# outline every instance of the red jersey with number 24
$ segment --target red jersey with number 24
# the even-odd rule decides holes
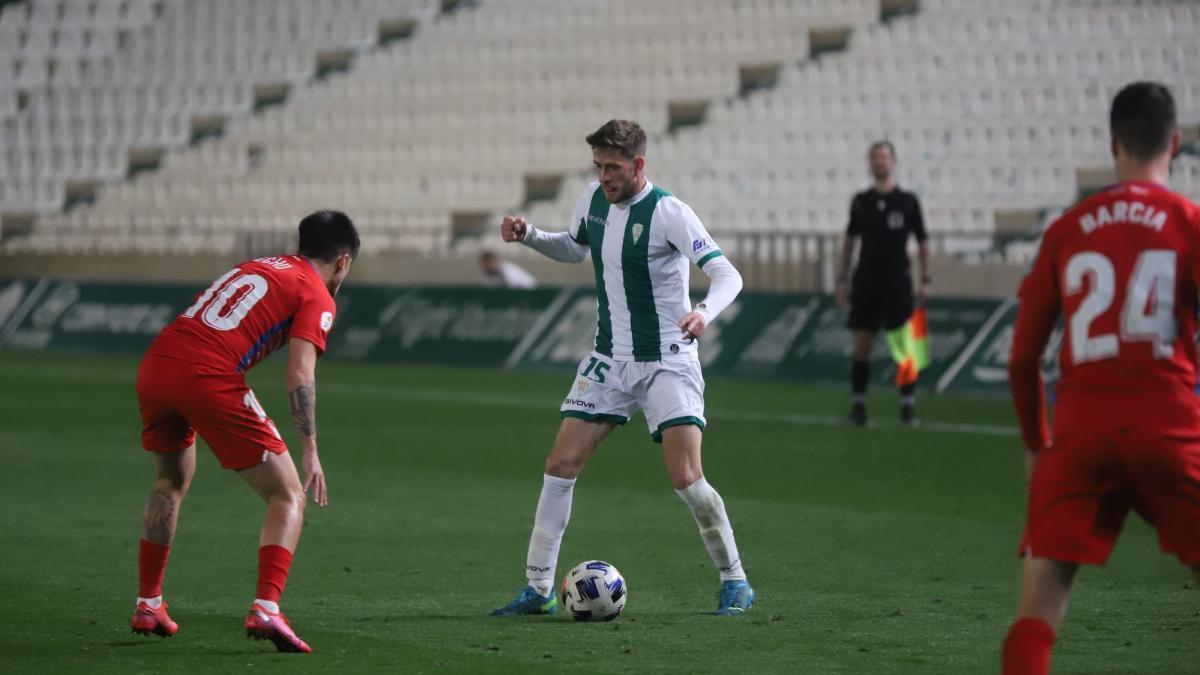
[[[1046,419],[1045,394],[1039,364],[1048,339],[1060,316],[1064,329],[1054,422],[1055,432],[1101,426],[1154,428],[1162,433],[1195,435],[1200,428],[1195,337],[1198,286],[1200,275],[1200,211],[1193,203],[1163,186],[1147,182],[1125,182],[1100,191],[1071,208],[1047,229],[1036,261],[1022,285],[1010,367],[1010,382],[1026,447],[1039,451],[1050,442]]]
[[[302,256],[292,255],[251,260],[240,264],[219,278],[196,298],[195,302],[164,329],[149,348],[147,354],[195,363],[212,372],[244,372],[292,338],[302,338],[315,345],[319,354],[323,353],[336,311],[335,302],[311,261]]]

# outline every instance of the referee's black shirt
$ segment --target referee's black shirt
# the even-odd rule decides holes
[[[861,245],[858,264],[855,273],[855,281],[873,284],[894,282],[908,277],[910,266],[906,243],[911,232],[919,242],[927,241],[927,236],[919,202],[915,194],[896,188],[884,194],[872,188],[856,194],[851,204],[847,235],[860,237]]]

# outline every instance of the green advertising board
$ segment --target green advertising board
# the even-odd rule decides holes
[[[407,289],[369,287],[345,288],[338,296],[339,311],[335,330],[330,339],[329,352],[340,358],[406,362],[429,362],[484,366],[500,365],[563,292],[555,289],[512,292],[496,289],[449,288]]]
[[[852,334],[846,327],[848,313],[827,296],[813,299],[810,318],[777,367],[776,374],[780,377],[842,382],[847,380],[852,346]],[[928,343],[932,365],[920,374],[922,387],[930,387],[981,327],[998,302],[993,300],[939,299],[930,302],[927,308]],[[872,375],[877,384],[891,382],[895,375],[895,365],[885,341],[881,336],[875,341],[871,355]]]
[[[44,280],[0,282],[0,346],[12,348],[108,352],[139,352],[144,350],[163,327],[190,303],[198,289],[186,285],[102,283]]]
[[[339,314],[328,346],[331,358],[532,369],[573,369],[592,346],[596,317],[595,294],[588,288],[518,290],[470,288],[409,288],[351,285],[338,296]],[[189,304],[200,289],[189,285],[100,283],[47,280],[0,281],[0,348],[139,353],[162,328]],[[845,311],[824,295],[745,292],[714,322],[701,344],[700,355],[706,374],[841,383],[846,381],[851,345]],[[932,364],[922,375],[921,386],[939,391],[1006,391],[1008,354],[1016,301],[936,298],[928,306],[929,344]],[[880,383],[891,381],[895,369],[882,338],[872,352],[873,378]],[[1057,341],[1048,349],[1047,368],[1052,368]]]
[[[1008,392],[1008,368],[1018,303],[1013,298],[1002,302],[993,309],[984,325],[977,331],[971,341],[956,353],[954,360],[939,376],[934,389],[939,393],[947,390]],[[1045,381],[1049,384],[1058,380],[1058,355],[1062,337],[1061,325],[1052,332],[1042,359],[1042,368]]]

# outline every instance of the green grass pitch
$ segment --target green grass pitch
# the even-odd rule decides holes
[[[1022,457],[1007,400],[927,396],[919,403],[927,428],[903,431],[895,422],[895,392],[873,392],[874,429],[846,430],[830,423],[847,408],[843,390],[794,384],[713,379],[708,385],[709,428],[705,435],[705,472],[726,501],[759,603],[742,619],[710,617],[718,584],[689,514],[673,492],[640,416],[613,435],[581,477],[557,572],[590,557],[614,562],[628,579],[631,597],[624,616],[612,623],[578,624],[562,616],[500,621],[486,615],[523,586],[523,561],[545,455],[558,425],[557,405],[570,384],[570,375],[324,362],[318,374],[320,447],[332,494],[328,509],[311,507],[283,604],[298,631],[317,651],[311,656],[275,654],[269,644],[247,641],[240,626],[254,588],[257,533],[263,509],[252,492],[201,448],[197,476],[183,511],[164,588],[181,633],[170,641],[131,635],[127,624],[136,588],[135,560],[141,510],[152,474],[151,461],[140,448],[133,383],[136,358],[3,352],[0,366],[0,671],[47,673],[219,672],[252,667],[254,672],[553,673],[997,673],[998,645],[1014,610],[1019,570],[1015,550],[1023,516]],[[1059,673],[1195,673],[1200,598],[1177,562],[1159,553],[1151,530],[1133,519],[1107,570],[1085,569],[1054,658]],[[290,440],[279,359],[252,372],[251,384]]]

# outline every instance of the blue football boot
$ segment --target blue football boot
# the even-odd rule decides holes
[[[728,616],[741,616],[753,605],[755,598],[755,593],[746,580],[730,580],[723,582],[717,595],[718,599],[718,607],[714,614]]]
[[[527,586],[511,602],[504,606],[493,610],[490,616],[503,617],[526,615],[543,615],[554,614],[558,608],[558,601],[556,595],[552,593],[548,596],[541,596],[534,588]]]

